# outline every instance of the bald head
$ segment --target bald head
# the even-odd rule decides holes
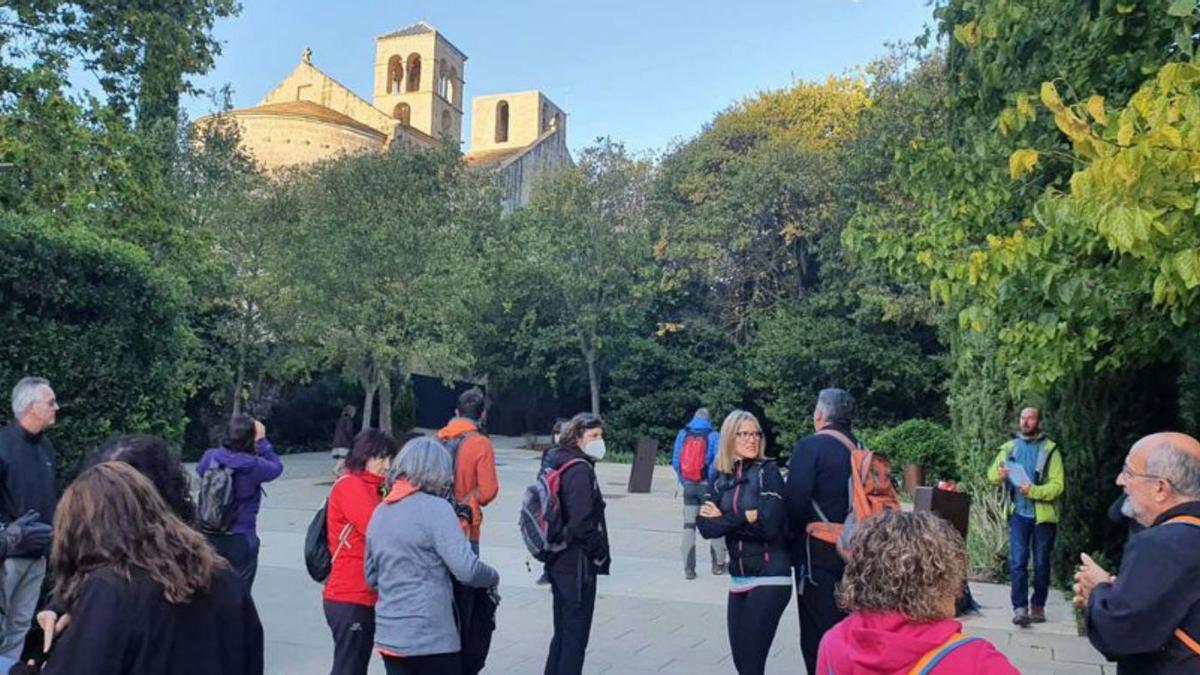
[[[1127,513],[1144,526],[1152,526],[1160,515],[1180,504],[1200,500],[1200,442],[1188,435],[1175,432],[1163,432],[1144,437],[1134,444],[1126,458],[1125,465],[1117,481],[1127,494],[1126,505]]]
[[[1131,456],[1135,451],[1143,456],[1146,469],[1146,473],[1160,477],[1169,482],[1176,492],[1187,501],[1200,499],[1200,441],[1186,434],[1175,432],[1162,432],[1145,437],[1133,445]]]

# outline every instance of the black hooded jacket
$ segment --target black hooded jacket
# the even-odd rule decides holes
[[[786,543],[786,512],[782,495],[784,483],[781,473],[772,458],[750,461],[740,460],[736,462],[732,473],[720,473],[714,479],[704,499],[715,503],[722,512],[719,518],[697,517],[697,528],[705,539],[725,538],[730,556],[729,567],[731,574],[742,577],[791,577],[791,565]],[[751,510],[757,511],[757,519],[752,523],[748,521],[745,514]]]
[[[543,460],[543,466],[557,469],[573,459],[584,460],[569,467],[562,473],[559,491],[565,526],[566,549],[555,555],[547,564],[547,569],[553,572],[567,574],[576,574],[587,565],[592,565],[596,574],[608,574],[611,561],[605,514],[605,505],[594,469],[594,461],[577,448],[568,449],[555,448],[547,452]]]

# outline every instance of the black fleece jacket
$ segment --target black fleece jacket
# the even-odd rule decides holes
[[[46,434],[31,434],[15,422],[0,430],[0,522],[9,523],[31,510],[36,510],[40,516],[40,522],[52,525],[56,503],[56,491],[55,450]]]
[[[1090,594],[1086,618],[1088,637],[1094,646],[1109,659],[1117,661],[1119,674],[1169,675],[1200,672],[1200,655],[1188,648],[1175,634],[1175,629],[1181,629],[1194,640],[1200,641],[1200,526],[1165,522],[1176,516],[1200,517],[1200,502],[1188,502],[1161,514],[1153,525],[1132,537],[1126,547],[1116,582],[1098,584]]]
[[[798,566],[806,561],[806,525],[820,520],[812,506],[815,501],[830,522],[843,523],[849,511],[849,481],[851,473],[850,452],[836,437],[822,434],[814,434],[797,441],[790,461],[785,493],[791,535],[792,561]],[[814,539],[810,544],[813,566],[834,570],[840,570],[845,566],[834,545]],[[848,427],[831,424],[828,428],[839,431],[857,444],[857,440]]]
[[[594,469],[594,461],[577,448],[568,449],[556,448],[548,452],[544,459],[544,465],[557,469],[572,460],[582,460],[569,467],[562,473],[559,491],[565,526],[566,549],[554,556],[547,565],[548,570],[558,573],[573,574],[590,565],[596,574],[608,574],[611,561],[605,514],[605,505]]]
[[[261,675],[263,671],[263,631],[252,599],[240,580],[228,569],[216,574],[208,591],[196,596],[189,603],[175,604],[166,601],[162,587],[143,571],[135,571],[130,579],[125,579],[111,568],[102,568],[91,573],[78,599],[69,610],[72,625],[56,640],[42,675],[132,675],[169,672],[173,675]],[[37,671],[18,664],[9,673],[32,673]]]
[[[732,473],[720,473],[715,477],[704,499],[717,505],[722,515],[716,518],[697,517],[697,526],[704,539],[725,538],[730,554],[730,570],[733,575],[744,577],[786,577],[791,575],[791,565],[786,544],[786,514],[782,496],[784,482],[781,474],[773,459],[736,462]],[[751,524],[746,517],[746,511],[757,510],[757,519]]]

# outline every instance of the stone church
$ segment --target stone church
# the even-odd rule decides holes
[[[314,65],[311,51],[306,49],[299,63],[284,80],[254,106],[225,113],[240,127],[243,146],[267,172],[349,153],[391,151],[407,147],[428,148],[444,142],[463,144],[465,54],[428,23],[420,22],[376,38],[373,99],[365,100]],[[506,211],[528,203],[534,177],[541,171],[573,162],[566,145],[566,114],[539,90],[478,96],[471,100],[472,130],[466,162],[495,169]]]

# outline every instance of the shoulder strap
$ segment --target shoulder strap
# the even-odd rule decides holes
[[[1183,630],[1182,628],[1178,628],[1174,631],[1174,635],[1186,646],[1197,655],[1200,655],[1200,644]]]
[[[556,469],[554,469],[554,473],[561,475],[565,473],[566,469],[574,465],[583,463],[586,464],[586,460],[579,458],[574,458],[566,462],[561,466]]]
[[[1170,518],[1162,524],[1185,524],[1200,527],[1200,517],[1181,515]]]
[[[837,440],[852,453],[857,450],[861,449],[846,435],[836,429],[826,428],[816,432],[816,435],[823,435],[832,437]]]
[[[928,675],[948,655],[960,647],[977,640],[978,638],[968,636],[962,633],[955,633],[944,643],[925,654],[909,672],[910,675]]]

